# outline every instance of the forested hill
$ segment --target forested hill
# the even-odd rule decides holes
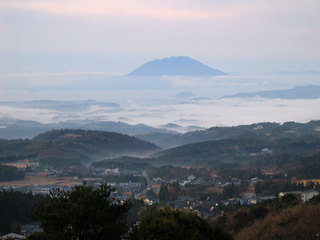
[[[76,146],[76,145],[80,145],[84,147],[103,147],[109,151],[154,151],[159,149],[156,145],[146,141],[128,135],[112,132],[85,130],[77,129],[79,130],[67,129],[63,129],[59,130],[54,130],[46,132],[35,137],[32,141],[41,142],[51,142],[52,144],[67,143],[71,143]]]
[[[126,135],[111,132],[76,130],[64,129],[62,130],[53,130],[40,135],[31,140],[0,140],[0,162],[16,161],[16,160],[29,158],[38,158],[42,164],[50,166],[53,162],[55,167],[65,165],[66,162],[72,163],[76,162],[80,163],[102,158],[125,155],[140,156],[155,152],[159,150],[159,147],[151,143]]]
[[[308,134],[320,136],[320,121],[311,121],[307,123],[286,122],[282,124],[276,123],[257,123],[249,125],[243,125],[231,127],[213,127],[206,130],[196,131],[190,132],[183,134],[161,133],[153,133],[137,135],[138,138],[151,142],[163,148],[171,148],[184,145],[185,144],[214,140],[218,140],[237,137],[246,136],[250,136],[255,137],[261,139],[265,139],[290,138],[301,137]]]
[[[245,136],[220,140],[211,141],[189,144],[163,151],[156,154],[158,164],[166,164],[188,166],[210,166],[220,168],[250,167],[254,166],[256,167],[269,166],[273,165],[279,167],[286,167],[290,168],[294,166],[316,164],[320,164],[320,136],[308,135],[302,137],[271,139],[260,139],[256,137],[249,137]]]

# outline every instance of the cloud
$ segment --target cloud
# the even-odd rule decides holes
[[[270,99],[255,98],[253,99],[224,99],[204,101],[198,103],[178,104],[151,106],[140,106],[134,109],[129,104],[118,111],[110,111],[110,109],[96,106],[82,111],[77,110],[71,111],[55,111],[43,109],[36,109],[7,106],[4,104],[0,104],[0,118],[10,118],[26,120],[33,120],[46,123],[69,120],[84,120],[119,121],[119,119],[125,122],[132,124],[144,123],[155,127],[169,123],[175,123],[183,126],[194,125],[205,127],[220,126],[230,126],[260,122],[277,122],[282,123],[288,121],[306,122],[312,120],[320,120],[320,111],[319,109],[320,99],[306,100],[292,100]]]
[[[239,4],[232,4],[218,8],[207,9],[200,4],[187,7],[181,7],[189,4],[179,1],[169,1],[141,0],[137,1],[127,0],[110,0],[106,1],[100,0],[93,0],[89,1],[85,0],[67,0],[63,1],[45,0],[31,0],[27,1],[17,0],[2,0],[2,9],[8,9],[12,8],[15,9],[28,10],[55,14],[75,16],[86,16],[84,15],[93,16],[129,17],[169,20],[211,20],[225,18],[235,18],[255,13],[253,8],[249,5]],[[178,2],[182,4],[172,4],[172,2]]]
[[[320,0],[302,0],[263,1],[245,0],[241,1],[233,0],[226,1],[220,0],[67,0],[1,0],[0,9],[0,54],[0,72],[55,71],[59,72],[72,70],[89,71],[128,71],[148,60],[177,55],[186,55],[205,61],[209,65],[227,71],[252,72],[255,68],[263,71],[319,69],[319,65],[320,17]],[[185,85],[190,83],[176,81],[177,85]]]

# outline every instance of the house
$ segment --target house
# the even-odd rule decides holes
[[[189,181],[191,182],[195,180],[197,178],[195,176],[191,174],[188,178]]]
[[[155,178],[153,178],[152,181],[154,184],[159,184],[159,185],[165,182],[164,180],[159,177]]]
[[[301,194],[301,198],[303,202],[309,201],[311,198],[319,194],[319,192],[314,190],[308,190],[310,191],[306,191]]]
[[[42,172],[37,173],[37,176],[57,176],[58,174],[59,173],[55,170],[53,169],[46,169]]]
[[[296,196],[297,199],[301,199],[304,202],[308,201],[313,197],[319,194],[319,192],[314,190],[309,190],[305,191],[299,191],[283,192],[279,193],[279,197],[283,197],[284,195],[291,194],[295,196]]]
[[[106,169],[104,170],[104,174],[108,176],[109,175],[119,175],[120,174],[120,170],[117,168],[113,169]]]
[[[259,177],[253,177],[255,178],[251,178],[249,181],[249,183],[254,185],[258,182],[260,182],[264,180],[257,178]]]
[[[187,180],[184,181],[179,183],[180,186],[183,187],[187,184],[191,183],[191,181]]]
[[[0,238],[2,240],[6,239],[15,240],[26,239],[26,237],[22,235],[14,233],[10,233],[5,235],[4,235],[1,237]]]
[[[273,153],[272,149],[267,148],[263,148],[262,150],[261,148],[261,154],[272,154]]]

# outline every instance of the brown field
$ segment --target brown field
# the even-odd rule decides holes
[[[37,185],[53,185],[66,186],[70,186],[83,183],[81,182],[83,181],[74,179],[71,177],[55,177],[35,176],[28,176],[24,178],[26,179],[16,181],[0,182],[0,186],[15,186],[19,187]]]
[[[39,163],[37,162],[31,162],[28,160],[20,160],[20,161],[9,163],[2,163],[2,165],[11,166],[19,168],[26,168],[28,166],[39,166]]]

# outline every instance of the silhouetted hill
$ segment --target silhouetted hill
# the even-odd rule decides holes
[[[271,98],[292,99],[311,99],[320,98],[320,86],[310,85],[308,86],[297,86],[291,89],[285,90],[272,90],[268,91],[250,92],[240,93],[233,95],[229,95],[222,97],[225,98],[251,98],[259,96],[263,98]]]
[[[138,138],[113,132],[96,131],[88,130],[77,130],[65,129],[61,130],[53,130],[39,135],[32,140],[38,142],[43,142],[47,141],[53,144],[62,144],[66,145],[67,142],[71,146],[83,148],[97,148],[102,147],[101,151],[116,152],[120,153],[123,152],[137,152],[154,151],[158,149],[157,145],[138,139]]]
[[[311,134],[320,135],[320,121],[311,121],[307,123],[286,122],[282,124],[276,123],[257,123],[249,125],[244,125],[229,127],[214,127],[204,130],[193,131],[183,134],[161,133],[148,133],[139,135],[135,135],[140,139],[151,142],[163,148],[170,148],[192,143],[200,142],[204,141],[217,140],[236,137],[245,135],[257,137],[263,139],[269,139],[287,137],[300,137],[307,134]]]
[[[219,168],[230,168],[254,166],[266,166],[275,165],[285,167],[285,166],[296,167],[300,164],[319,164],[320,144],[320,136],[306,135],[302,137],[293,137],[270,139],[262,139],[255,136],[245,134],[245,135],[227,139],[203,142],[189,144],[163,151],[156,154],[156,162],[163,165],[168,164],[172,165],[193,166],[211,166]],[[316,156],[314,158],[310,156]]]
[[[132,76],[160,76],[164,75],[173,76],[212,76],[227,75],[223,72],[205,65],[200,62],[188,57],[184,56],[180,56],[176,57],[165,58],[160,60],[158,59],[148,62],[144,64],[127,75]]]
[[[119,157],[124,155],[133,156],[142,156],[159,150],[159,147],[151,143],[138,139],[138,138],[112,132],[76,130],[64,129],[62,130],[53,130],[40,135],[31,140],[23,140],[19,139],[15,140],[0,140],[0,158],[1,162],[12,161],[23,159],[28,159],[32,158],[40,160],[40,165],[44,167],[61,167],[66,165],[79,164],[93,160],[112,157]]]
[[[171,130],[156,128],[142,124],[131,125],[123,122],[105,121],[78,120],[68,121],[56,123],[51,123],[45,124],[33,121],[21,121],[14,120],[6,122],[1,121],[0,128],[0,138],[9,139],[17,139],[21,138],[23,139],[27,138],[31,139],[40,134],[54,129],[76,129],[91,130],[104,131],[115,132],[123,134],[134,135],[152,132],[156,132],[171,133],[175,132],[173,129]]]

